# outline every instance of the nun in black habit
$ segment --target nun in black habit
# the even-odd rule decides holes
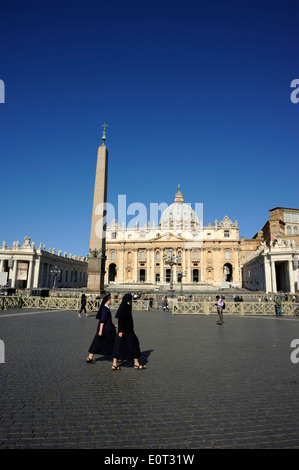
[[[86,361],[88,363],[94,363],[93,357],[95,353],[96,354],[107,356],[112,356],[114,343],[116,335],[115,325],[112,322],[110,308],[111,300],[110,293],[103,298],[103,299],[97,314],[96,318],[99,320],[96,333],[89,349],[89,355]]]
[[[112,370],[119,370],[117,364],[117,360],[134,360],[134,368],[138,370],[145,369],[145,366],[140,364],[138,359],[141,355],[139,341],[134,331],[134,327],[132,313],[132,294],[126,294],[123,298],[120,306],[115,317],[118,318],[118,333],[115,340],[113,352],[113,361]]]

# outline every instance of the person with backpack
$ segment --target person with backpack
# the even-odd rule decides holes
[[[281,300],[280,297],[276,297],[275,300],[275,307],[276,315],[277,317],[282,316]]]
[[[167,299],[166,295],[162,301],[162,305],[163,311],[167,311],[165,310],[169,311],[168,303]]]
[[[216,297],[216,302],[215,306],[217,307],[217,311],[219,318],[218,322],[216,323],[219,325],[223,325],[224,321],[223,320],[223,311],[225,307],[225,302],[224,304],[223,298],[222,300],[218,294]]]

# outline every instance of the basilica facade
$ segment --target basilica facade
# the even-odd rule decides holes
[[[193,289],[207,287],[226,287],[230,286],[241,287],[241,255],[238,223],[233,221],[226,215],[221,221],[215,220],[213,225],[204,226],[197,214],[184,200],[183,195],[179,187],[173,202],[162,214],[158,226],[150,222],[141,228],[137,223],[133,229],[121,225],[114,219],[107,229],[106,244],[106,263],[105,284],[119,286],[123,285],[144,288],[149,285],[164,288],[172,284],[177,289],[184,286]]]

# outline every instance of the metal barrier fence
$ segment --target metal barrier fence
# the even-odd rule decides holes
[[[53,310],[72,310],[79,311],[81,307],[81,302],[79,298],[72,298],[48,297],[44,298],[38,297],[28,297],[6,296],[0,298],[0,310],[6,310],[12,308],[24,308]],[[224,313],[226,315],[232,315],[232,314],[244,316],[245,315],[275,315],[275,306],[274,302],[254,302],[225,302],[226,306]],[[191,315],[196,314],[207,315],[218,313],[214,302],[183,302],[173,299],[172,304],[172,314]],[[282,302],[282,314],[288,316],[299,315],[299,303],[289,302]],[[149,301],[139,299],[133,301],[133,310],[145,311],[149,311]],[[86,309],[89,312],[95,312],[98,310],[101,300],[87,300]],[[120,306],[121,299],[117,300],[112,300],[111,309],[115,310]]]
[[[79,311],[81,307],[81,303],[80,298],[76,298],[44,297],[46,298],[38,297],[28,297],[8,296],[0,297],[0,310],[6,310],[10,308],[28,308],[35,309],[33,308],[52,310],[50,309],[71,310]],[[149,308],[149,302],[145,300],[133,300],[133,310],[143,310],[147,311]],[[96,312],[99,308],[101,300],[87,300],[86,309],[89,312]],[[111,309],[118,309],[121,302],[121,299],[117,301],[113,300],[111,304]]]
[[[274,302],[225,302],[226,308],[225,306],[224,315],[232,315],[232,314],[244,316],[245,315],[274,315],[276,314]],[[173,314],[185,314],[187,315],[196,314],[208,315],[217,313],[217,309],[214,302],[184,302],[174,301],[172,311]],[[299,303],[285,302],[282,305],[282,314],[288,316],[299,315]]]

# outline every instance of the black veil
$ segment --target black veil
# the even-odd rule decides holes
[[[120,319],[124,311],[125,305],[132,300],[132,296],[129,292],[128,294],[125,294],[119,307],[117,312],[115,316],[116,318]]]
[[[96,316],[96,319],[100,319],[102,310],[103,310],[103,308],[107,301],[110,299],[111,295],[109,294],[107,294],[103,299],[100,306]]]

